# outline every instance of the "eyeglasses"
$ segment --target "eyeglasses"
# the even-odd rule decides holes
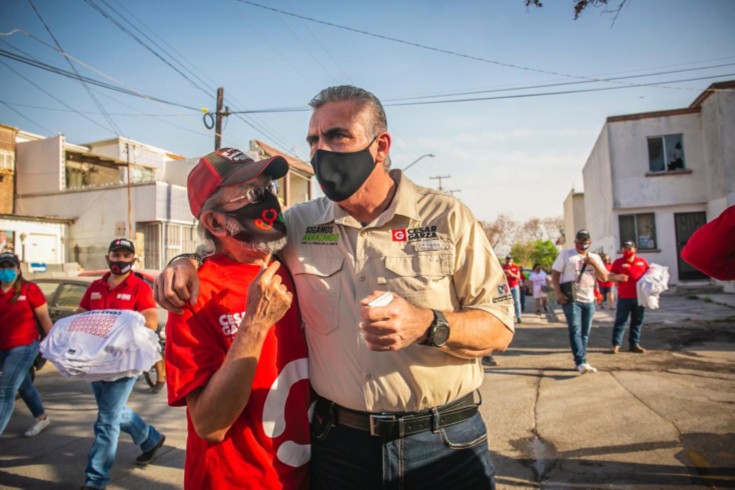
[[[248,204],[256,204],[262,202],[267,191],[277,196],[280,187],[276,181],[271,181],[263,187],[251,187],[245,190],[243,194],[222,204],[223,205],[217,206],[220,208],[229,204],[242,201],[247,200]]]

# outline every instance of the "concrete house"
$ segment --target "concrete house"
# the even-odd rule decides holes
[[[668,267],[672,284],[709,280],[706,276],[680,259],[680,251],[695,230],[735,203],[735,80],[711,85],[686,108],[608,117],[583,169],[585,222],[594,239],[593,248],[617,256],[623,242],[631,239],[637,243],[640,254],[648,260]],[[733,282],[724,286],[733,290]]]
[[[48,254],[49,245],[27,253],[22,259],[27,262],[42,261],[53,263],[77,262],[85,269],[106,269],[104,261],[107,245],[113,237],[125,236],[135,240],[141,268],[161,269],[174,255],[193,250],[198,242],[197,223],[189,210],[185,180],[199,157],[189,159],[156,147],[121,137],[79,145],[68,143],[62,134],[46,138],[38,136],[16,141],[14,151],[14,207],[5,223],[0,213],[0,224],[12,234],[17,245],[20,234],[18,225],[10,221],[30,217],[57,225],[54,239],[55,254]],[[286,177],[292,180],[281,187],[280,201],[294,204],[311,198],[311,167],[288,156],[292,172]],[[262,152],[252,150],[247,152],[252,158],[263,158]],[[25,233],[29,240],[36,240],[35,233]]]

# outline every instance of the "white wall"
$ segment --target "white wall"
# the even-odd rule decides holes
[[[0,229],[14,231],[14,250],[18,257],[27,262],[62,263],[68,261],[64,239],[68,232],[66,224],[62,223],[43,222],[19,219],[18,220],[0,219]],[[26,235],[24,248],[21,239],[22,234]]]
[[[607,124],[610,142],[610,159],[612,171],[613,208],[618,209],[626,209],[644,206],[658,206],[703,203],[707,201],[708,193],[706,186],[706,168],[700,114],[692,113],[611,122]],[[685,167],[693,172],[689,174],[676,174],[664,173],[653,176],[645,176],[649,171],[649,163],[647,137],[663,136],[668,134],[683,134]]]
[[[603,128],[582,171],[585,194],[584,204],[585,208],[586,229],[590,232],[592,239],[592,249],[597,251],[602,250],[609,254],[613,253],[616,247],[614,236],[616,225],[614,218],[613,207],[612,169],[610,162],[610,139],[607,123]],[[573,240],[573,236],[566,239]]]
[[[17,143],[16,148],[16,195],[20,196],[33,193],[57,192],[63,189],[65,179],[63,159],[63,149],[64,139],[63,134],[41,140]]]

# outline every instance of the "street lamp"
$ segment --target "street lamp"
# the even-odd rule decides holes
[[[404,168],[403,167],[402,171],[405,172],[412,166],[422,159],[426,157],[435,157],[435,155],[433,154],[424,154],[419,157]]]

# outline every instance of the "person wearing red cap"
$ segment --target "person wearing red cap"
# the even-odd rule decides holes
[[[300,315],[293,301],[294,288],[290,275],[278,261],[270,262],[271,256],[286,244],[286,233],[274,181],[287,173],[287,163],[281,156],[255,162],[237,149],[226,148],[203,157],[189,175],[187,186],[190,209],[199,222],[199,232],[204,242],[199,251],[207,257],[198,271],[199,292],[197,301],[180,314],[170,313],[167,325],[166,356],[169,405],[186,407],[188,432],[184,473],[184,487],[191,490],[245,488],[298,490],[308,486],[310,452],[308,411],[310,402],[306,344]]]
[[[46,428],[50,422],[42,404],[40,397],[28,374],[39,349],[39,333],[36,322],[40,324],[44,332],[48,333],[52,326],[45,298],[39,287],[23,278],[18,257],[10,252],[0,253],[0,372],[0,436],[4,431],[13,412],[16,392],[20,393],[22,398],[36,419],[33,426],[24,433],[25,437],[33,437]]]
[[[415,184],[398,170],[389,170],[391,139],[383,106],[373,93],[353,86],[335,86],[320,91],[309,103],[313,110],[306,137],[316,178],[325,196],[291,208],[284,214],[290,238],[280,255],[293,275],[309,349],[310,379],[317,396],[311,428],[311,488],[494,488],[494,474],[484,425],[475,392],[483,382],[482,356],[504,350],[513,338],[513,301],[502,270],[481,226],[468,208],[451,196]],[[195,263],[179,259],[156,280],[156,298],[163,307],[176,310],[197,296]]]
[[[94,426],[95,440],[88,454],[84,489],[104,489],[110,481],[109,472],[114,462],[120,430],[129,434],[142,451],[136,460],[136,465],[145,466],[151,462],[165,442],[165,436],[157,431],[155,427],[145,422],[132,410],[126,404],[137,378],[129,376],[115,379],[96,381],[91,383],[98,409],[97,419]],[[146,326],[155,331],[157,327],[157,312],[151,289],[146,282],[131,272],[136,261],[134,242],[124,238],[116,238],[109,244],[108,253],[105,257],[110,271],[89,285],[82,298],[76,313],[94,310],[117,309],[139,311],[144,317]]]

